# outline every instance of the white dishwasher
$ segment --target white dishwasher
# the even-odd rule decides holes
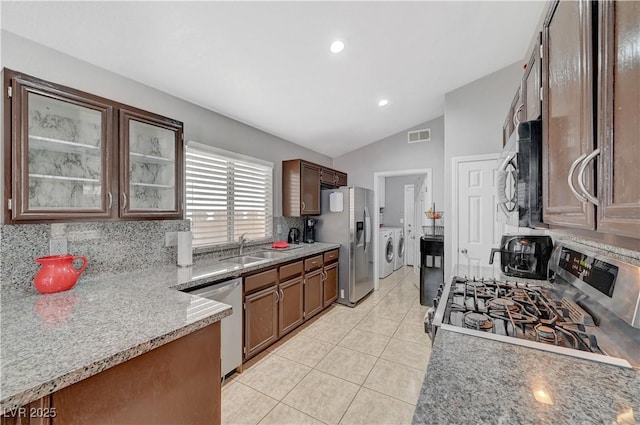
[[[242,278],[219,282],[192,290],[185,290],[184,292],[226,304],[231,305],[233,310],[231,315],[222,319],[221,324],[221,352],[222,362],[221,377],[225,376],[242,364]]]

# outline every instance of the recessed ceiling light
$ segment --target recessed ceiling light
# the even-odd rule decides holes
[[[339,40],[337,40],[333,42],[330,47],[331,52],[336,53],[337,53],[341,52],[344,48],[345,46],[343,42]]]
[[[378,106],[382,107],[387,105],[390,102],[386,99],[383,99],[378,102]]]

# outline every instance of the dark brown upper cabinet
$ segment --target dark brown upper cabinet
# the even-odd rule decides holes
[[[347,184],[347,174],[331,169],[326,168],[322,168],[320,178],[321,186],[329,188],[336,188]]]
[[[525,121],[537,120],[541,116],[542,110],[541,98],[540,95],[542,86],[541,71],[541,60],[540,55],[541,47],[541,33],[532,52],[522,80],[522,91],[523,97],[522,102],[524,106],[523,116]]]
[[[5,165],[5,221],[51,221],[80,219],[102,219],[111,217],[113,204],[111,159],[113,144],[113,104],[105,99],[4,69],[4,85],[6,89],[5,106]]]
[[[310,215],[317,215],[321,214],[320,195],[321,188],[335,188],[347,185],[347,174],[303,160],[297,159],[291,160],[283,161],[282,165],[283,173],[282,181],[283,193],[283,216],[292,217],[296,217]]]
[[[511,137],[520,121],[521,114],[524,107],[521,101],[521,90],[519,86],[515,94],[508,111],[507,116],[503,125],[503,146],[505,146],[509,139]]]
[[[593,162],[589,162],[594,149],[593,81],[592,24],[592,2],[584,0],[555,2],[549,10],[543,29],[543,213],[544,223],[584,229],[595,229],[595,206],[588,201],[579,184],[592,194],[594,186]]]
[[[307,215],[320,215],[320,166],[300,160],[290,160],[288,161],[283,161],[283,216],[296,217]]]
[[[183,158],[183,138],[182,123],[162,116],[131,108],[122,108],[119,113],[120,139],[120,216],[127,217],[179,218],[182,214],[182,186],[181,182]]]
[[[182,141],[183,127],[182,123],[84,92],[49,82],[4,68],[4,85],[6,92],[4,107],[5,128],[4,133],[4,215],[6,223],[86,221],[91,220],[178,218],[182,216],[183,145]]]
[[[598,225],[598,231],[629,237],[640,238],[640,189],[638,167],[640,160],[640,81],[640,2],[599,2],[598,34],[600,58],[600,65],[598,77],[598,126],[597,145],[599,150],[598,173],[604,177],[598,179]]]

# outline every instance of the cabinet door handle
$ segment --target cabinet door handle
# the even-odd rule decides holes
[[[302,207],[302,210],[303,212],[306,208],[305,203],[303,200],[301,203]]]
[[[277,304],[280,300],[280,298],[278,290],[275,291],[276,302]]]
[[[585,198],[593,204],[599,207],[599,202],[597,198],[590,193],[589,192],[586,187],[585,180],[584,182],[586,168],[593,159],[600,154],[600,148],[596,149],[583,160],[578,171],[578,176],[577,180],[580,189]]]
[[[284,293],[282,289],[280,289],[280,301],[284,301]]]
[[[571,191],[575,197],[583,203],[587,203],[588,202],[586,198],[576,190],[573,184],[572,178],[576,168],[580,162],[584,160],[587,154],[582,154],[573,162],[570,168],[568,175],[567,182]]]
[[[123,210],[127,208],[127,197],[126,193],[121,194],[123,195],[123,203],[122,208]]]
[[[109,192],[107,193],[108,197],[108,210],[111,210],[113,203],[113,197],[111,192]]]

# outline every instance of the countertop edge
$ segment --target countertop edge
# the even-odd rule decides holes
[[[0,415],[27,404],[88,378],[108,369],[203,328],[232,314],[231,306],[227,306],[222,310],[216,312],[211,315],[179,328],[171,330],[161,335],[151,336],[145,341],[119,351],[58,376],[33,387],[15,392],[5,398],[0,399]],[[318,243],[318,245],[304,245],[304,249],[295,252],[287,251],[287,257],[273,259],[247,267],[242,267],[224,272],[217,275],[213,271],[210,275],[197,276],[173,285],[167,285],[168,289],[183,291],[191,288],[232,278],[238,278],[259,270],[276,266],[310,256],[341,248],[339,244],[331,243]]]
[[[27,404],[81,381],[150,351],[161,346],[215,323],[232,314],[231,305],[222,310],[183,327],[158,336],[119,352],[93,362],[87,365],[52,379],[37,386],[14,394],[0,401],[0,415]]]

